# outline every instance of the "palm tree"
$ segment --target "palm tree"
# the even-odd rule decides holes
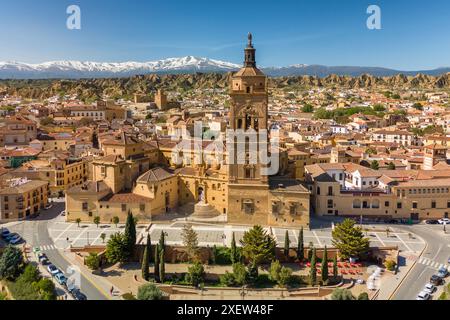
[[[79,217],[78,219],[77,217],[76,222],[78,226],[79,229],[80,227],[81,220]]]

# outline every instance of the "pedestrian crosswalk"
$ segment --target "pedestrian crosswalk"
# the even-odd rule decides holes
[[[57,249],[53,244],[51,245],[43,245],[39,247],[41,251],[48,251],[57,250]]]
[[[437,270],[443,267],[445,267],[450,273],[450,266],[445,264],[439,263],[435,261],[431,260],[427,258],[422,258],[417,262],[421,264]]]

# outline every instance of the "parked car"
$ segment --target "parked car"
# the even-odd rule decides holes
[[[430,279],[430,283],[436,286],[438,286],[444,283],[443,278],[440,277],[436,275],[433,275]]]
[[[419,293],[416,299],[417,300],[429,300],[431,298],[430,294],[424,291],[423,291]]]
[[[60,214],[61,216],[65,216],[66,215],[66,211],[64,209]]]
[[[82,301],[87,300],[86,294],[85,296],[79,289],[75,289],[71,291],[70,292],[70,293],[75,300]]]
[[[427,284],[426,284],[423,290],[423,292],[425,292],[431,295],[432,294],[438,289],[433,285],[434,284],[429,283]]]
[[[444,267],[441,267],[438,271],[437,276],[441,278],[445,278],[448,274],[448,270]]]
[[[448,264],[450,264],[450,256],[447,261]]]
[[[450,219],[448,218],[445,218],[438,220],[439,224],[443,225],[446,224],[450,224]]]
[[[39,260],[39,261],[42,266],[46,266],[46,265],[50,264],[50,262],[48,258],[43,258]]]
[[[438,220],[426,220],[426,224],[432,225],[436,225],[440,223],[439,222]]]
[[[39,263],[44,266],[49,264],[50,263],[48,258],[45,253],[40,253],[38,256]]]
[[[49,265],[48,265],[47,269],[49,273],[53,276],[57,275],[58,274],[62,272],[57,268],[57,267],[52,264],[51,264]]]
[[[8,235],[3,238],[8,242],[12,239],[18,237],[16,236],[20,236],[16,233],[9,233]]]
[[[4,228],[3,229],[1,233],[2,238],[6,239],[5,238],[10,234],[10,231],[8,229]]]
[[[14,237],[9,240],[9,243],[12,245],[16,245],[21,243],[25,241],[24,240],[20,235],[18,235]]]
[[[60,272],[54,275],[54,276],[57,282],[61,285],[65,285],[67,283],[67,279],[63,273]]]

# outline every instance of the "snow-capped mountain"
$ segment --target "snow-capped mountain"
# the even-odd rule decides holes
[[[55,61],[38,64],[30,64],[18,62],[0,62],[0,79],[15,79],[60,78],[92,78],[115,77],[125,77],[129,76],[153,73],[181,73],[204,72],[225,72],[239,69],[241,66],[236,64],[205,58],[189,56],[180,58],[171,58],[162,60],[146,62],[130,62],[114,63],[92,62],[68,61]]]
[[[205,58],[189,56],[180,58],[171,58],[162,60],[146,62],[131,62],[113,63],[69,61],[56,61],[37,64],[30,64],[18,62],[0,62],[0,79],[45,79],[54,78],[65,79],[98,78],[127,77],[152,73],[173,74],[203,72],[203,73],[236,71],[242,67],[238,64]],[[413,76],[420,74],[436,76],[450,72],[450,68],[441,68],[432,70],[410,71],[403,71],[384,68],[352,66],[334,66],[295,64],[284,67],[266,67],[260,68],[263,72],[272,77],[295,76],[310,76],[325,77],[332,74],[343,76],[359,76],[363,74],[368,74],[381,77],[401,74]]]

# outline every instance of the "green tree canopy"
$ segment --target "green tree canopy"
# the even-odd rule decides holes
[[[264,262],[273,260],[275,253],[276,242],[274,238],[270,235],[260,226],[255,226],[245,233],[241,242],[243,255],[246,258],[257,267]]]
[[[147,281],[149,280],[150,273],[149,268],[150,259],[151,255],[151,245],[150,234],[148,234],[147,237],[146,247],[144,249],[144,253],[143,253],[141,269],[142,273],[142,277]]]
[[[355,300],[350,290],[346,289],[338,288],[333,291],[331,296],[331,300]]]
[[[125,228],[124,237],[123,237],[127,252],[128,258],[130,258],[133,254],[136,243],[136,222],[131,212],[128,212]]]
[[[99,269],[100,265],[100,259],[97,253],[93,253],[91,252],[85,259],[85,263],[88,268],[92,270],[96,270]]]
[[[233,231],[232,236],[231,247],[230,251],[230,255],[232,264],[235,264],[241,261],[240,253],[237,248],[236,243],[235,237],[235,233]]]
[[[332,243],[339,251],[340,256],[345,259],[352,257],[359,257],[364,254],[368,252],[369,246],[369,239],[365,237],[361,228],[356,226],[356,222],[350,219],[346,219],[341,223],[336,225],[335,229],[332,232]]]
[[[117,233],[111,236],[107,243],[106,252],[106,257],[109,263],[115,264],[116,263],[125,263],[129,257],[128,244],[123,234]]]
[[[303,113],[313,113],[314,111],[314,107],[310,104],[306,104],[301,108],[303,109],[301,109]]]
[[[12,246],[8,246],[3,252],[2,256],[0,258],[0,278],[2,279],[13,280],[20,275],[20,273],[23,267],[24,261],[22,253],[20,249]]]
[[[182,235],[183,244],[185,247],[190,261],[193,262],[197,261],[199,253],[198,236],[196,232],[193,229],[191,225],[185,224],[183,227],[181,237]]]
[[[371,162],[371,169],[374,170],[379,170],[379,162],[376,160],[375,160]]]
[[[196,287],[201,283],[203,282],[205,274],[204,267],[201,263],[197,262],[189,267],[188,268],[188,272],[186,275],[186,281],[192,285],[192,286]]]
[[[138,288],[137,299],[140,300],[162,300],[163,296],[163,294],[161,290],[154,284],[149,283],[143,285]]]
[[[297,259],[301,262],[303,261],[305,257],[304,256],[304,246],[303,231],[303,227],[302,227],[299,232],[297,250]]]

